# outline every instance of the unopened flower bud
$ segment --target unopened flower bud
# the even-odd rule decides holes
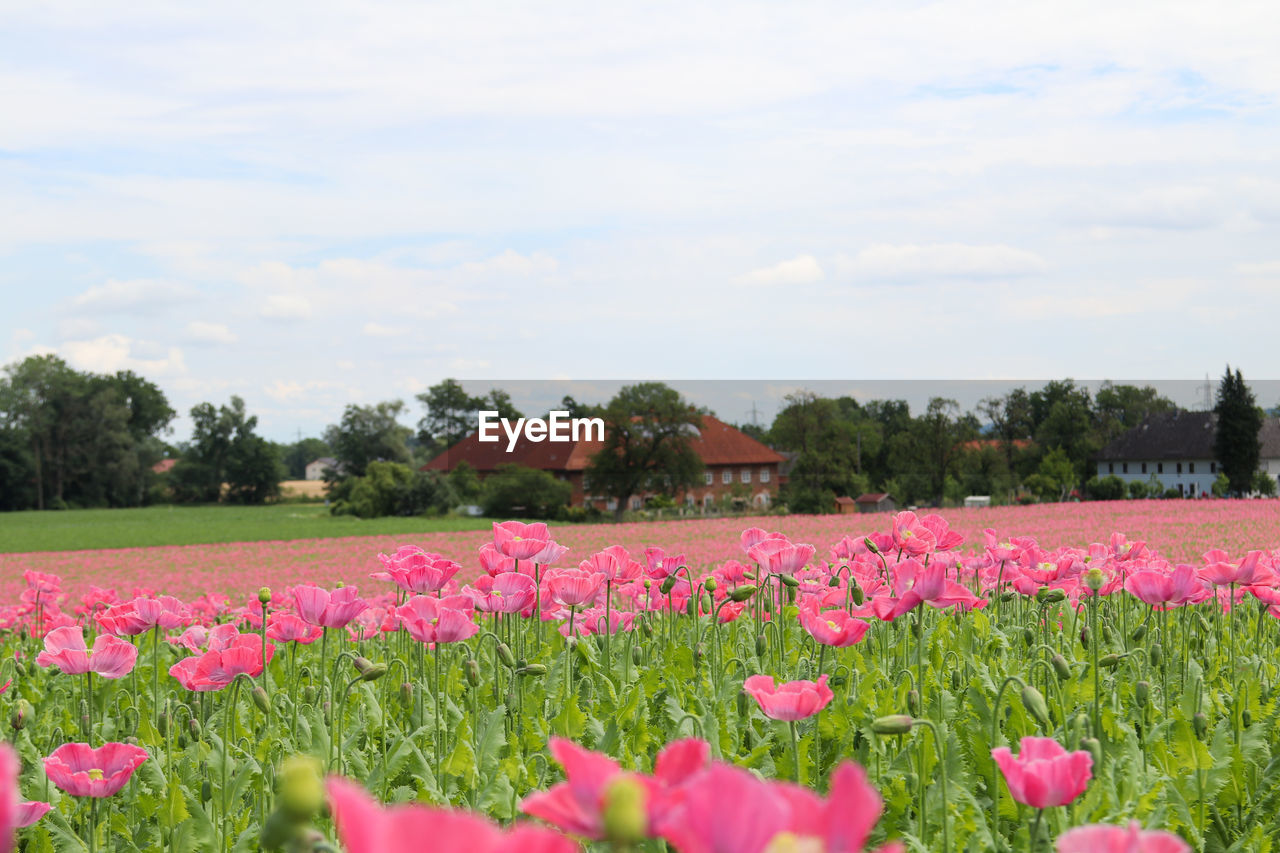
[[[407,708],[412,707],[414,699],[413,697],[414,685],[409,682],[402,682],[399,688],[399,695],[402,705]]]
[[[1034,686],[1026,685],[1021,692],[1022,704],[1029,714],[1047,731],[1053,728],[1044,696]]]
[[[201,738],[201,727],[199,721],[194,717],[188,717],[188,728],[192,737],[198,740]]]
[[[1063,655],[1059,653],[1052,656],[1051,663],[1054,670],[1060,680],[1066,680],[1071,677],[1071,669],[1070,665]]]
[[[755,643],[755,650],[757,657],[763,657],[767,648],[766,636],[762,633],[757,636]]]
[[[896,714],[881,717],[874,720],[871,726],[873,732],[880,735],[897,735],[909,733],[915,723],[911,716],[903,714]]]
[[[796,588],[799,586],[799,582],[794,576],[787,574],[779,575],[781,583],[790,588]]]
[[[1042,603],[1049,604],[1057,603],[1065,600],[1066,596],[1065,592],[1060,589],[1045,589],[1040,591],[1044,594],[1040,596]]]
[[[1101,657],[1098,662],[1098,666],[1101,668],[1114,668],[1121,662],[1121,655],[1115,654],[1109,654]]]
[[[200,798],[202,804],[206,804],[212,799],[212,786],[210,780],[206,778],[202,782],[200,789]]]
[[[748,584],[737,587],[729,592],[728,596],[731,601],[736,603],[745,601],[749,599],[756,593],[757,589],[755,585]]]
[[[1100,768],[1102,763],[1102,753],[1100,741],[1092,737],[1081,738],[1080,746],[1091,754],[1093,761],[1092,767],[1096,768]]]
[[[281,766],[280,777],[280,809],[297,821],[308,820],[320,812],[326,800],[321,764],[316,759],[303,755],[296,755],[286,759]]]
[[[881,553],[876,544],[870,537],[864,537],[864,544],[868,551],[874,554],[878,555]]]
[[[605,836],[608,841],[623,845],[637,844],[647,837],[647,790],[639,780],[629,774],[620,774],[605,785],[602,812]]]
[[[368,669],[361,674],[360,679],[365,682],[372,682],[384,676],[388,671],[387,665],[382,663],[375,663]]]
[[[667,576],[662,582],[659,588],[660,593],[664,595],[669,594],[674,587],[676,580],[676,576],[673,574]]]
[[[718,582],[715,577],[709,577],[703,584],[703,588],[708,592],[714,592],[718,587]]]
[[[631,649],[631,656],[633,664],[639,666],[642,661],[642,653],[640,647],[637,645],[633,645]]]
[[[912,717],[919,716],[920,712],[920,695],[918,690],[912,688],[907,691],[906,698],[908,712]]]
[[[252,700],[254,704],[261,712],[265,714],[270,712],[270,699],[265,689],[260,685],[256,685],[251,692]]]
[[[264,608],[271,603],[272,593],[269,587],[263,586],[258,592],[258,601]]]
[[[851,580],[850,583],[849,588],[852,600],[855,605],[860,606],[864,603],[865,599],[864,593],[860,586],[855,582]]]
[[[511,649],[506,643],[498,643],[497,648],[497,654],[500,662],[509,667],[514,667],[516,662]]]
[[[24,698],[20,698],[14,704],[11,714],[10,724],[14,731],[19,731],[23,729],[34,714],[34,709],[30,702]]]
[[[520,675],[541,676],[546,674],[547,670],[546,665],[534,663],[518,669],[516,674]]]
[[[470,657],[465,661],[464,669],[467,682],[470,686],[475,687],[479,685],[480,681],[480,675],[478,663],[474,657]]]
[[[376,665],[372,661],[362,656],[359,656],[352,659],[353,667],[362,675]]]
[[[1145,622],[1137,627],[1131,634],[1131,639],[1135,642],[1141,641],[1147,632],[1147,626]]]
[[[1106,578],[1101,569],[1094,567],[1087,570],[1084,574],[1084,581],[1087,587],[1095,592],[1099,591],[1106,583]]]
[[[1197,737],[1203,739],[1207,733],[1208,727],[1208,717],[1202,712],[1197,712],[1192,716],[1193,728]]]
[[[1135,687],[1135,698],[1139,708],[1145,708],[1149,702],[1150,690],[1150,683],[1144,680],[1136,682]]]
[[[1148,658],[1150,663],[1154,666],[1159,666],[1162,664],[1163,654],[1161,643],[1153,643],[1148,652]]]

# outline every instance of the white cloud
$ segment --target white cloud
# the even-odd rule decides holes
[[[76,296],[71,303],[73,310],[86,313],[147,312],[188,303],[199,295],[191,284],[152,279],[134,279],[130,280],[109,280],[105,284],[92,287]]]
[[[745,284],[768,285],[799,285],[816,283],[825,279],[825,273],[820,264],[812,255],[804,254],[792,259],[780,262],[772,266],[756,269],[739,277],[737,281]]]
[[[410,331],[408,328],[399,326],[389,326],[370,321],[365,323],[362,329],[363,334],[370,337],[385,338],[399,337],[405,335]]]
[[[262,301],[259,311],[261,317],[277,320],[301,320],[310,317],[312,313],[312,305],[308,298],[300,294],[286,294],[272,294]]]
[[[120,334],[111,334],[90,340],[67,341],[59,349],[71,365],[83,370],[101,373],[112,373],[122,370],[131,370],[148,377],[171,377],[185,374],[187,370],[182,350],[177,347],[162,347],[151,342],[135,340]]]
[[[1280,276],[1280,261],[1271,261],[1267,262],[1240,263],[1235,266],[1235,271],[1241,275],[1250,276]]]
[[[231,344],[237,342],[238,337],[224,324],[201,321],[191,321],[186,326],[185,335],[188,340],[199,343],[212,344]]]
[[[1004,245],[973,245],[958,243],[926,245],[874,245],[862,250],[854,258],[842,257],[836,265],[840,275],[862,280],[900,282],[945,279],[968,279],[975,280],[1009,278],[1037,275],[1049,269],[1043,258],[1033,252]]]

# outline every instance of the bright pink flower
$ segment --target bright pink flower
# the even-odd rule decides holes
[[[504,832],[483,817],[456,810],[416,805],[401,805],[383,808],[356,783],[332,776],[327,785],[334,823],[344,849],[350,853],[415,853],[428,845],[431,849],[480,853],[571,853],[578,848],[572,841],[546,829],[524,825]]]
[[[922,556],[934,550],[937,544],[933,532],[918,519],[914,512],[902,511],[895,515],[892,522],[892,534],[895,548],[911,557]]]
[[[123,743],[111,742],[95,749],[84,743],[67,743],[59,747],[44,760],[45,771],[49,779],[60,789],[74,796],[107,797],[114,795],[126,784],[133,773],[149,756],[141,747]]]
[[[781,533],[770,533],[760,528],[748,528],[741,533],[740,538],[740,546],[743,552],[749,554],[750,550],[757,545],[766,540],[773,539],[787,541],[787,537]]]
[[[566,780],[544,792],[536,792],[526,797],[521,804],[521,810],[525,813],[543,820],[568,833],[598,840],[603,838],[603,817],[601,811],[607,785],[623,772],[617,762],[605,755],[588,750],[565,738],[552,737],[548,746],[554,758],[564,768]]]
[[[605,578],[603,574],[577,569],[561,569],[548,572],[544,579],[552,599],[563,606],[575,607],[592,602],[599,594],[604,586]]]
[[[379,553],[378,557],[387,571],[374,573],[370,577],[392,581],[407,592],[414,594],[424,594],[440,591],[460,569],[461,565],[438,554],[429,553],[412,546],[403,546],[392,556]]]
[[[544,566],[557,564],[568,553],[570,549],[553,541],[548,541],[542,550],[531,558],[531,562]]]
[[[16,827],[23,828],[31,826],[51,810],[51,803],[36,801],[22,801],[17,804],[16,819]],[[5,849],[0,845],[0,850]]]
[[[663,580],[671,575],[679,574],[684,568],[687,572],[685,554],[667,555],[664,549],[656,546],[649,546],[645,550],[646,565],[643,569],[649,578],[655,581]]]
[[[727,764],[713,763],[709,768],[696,774],[682,786],[678,801],[669,813],[660,817],[656,831],[681,853],[763,853],[776,836],[788,830],[791,813],[789,803],[768,784],[747,771]]]
[[[43,667],[58,666],[64,673],[79,674],[92,671],[104,677],[113,679],[123,677],[133,669],[137,658],[137,649],[131,643],[103,633],[95,638],[92,652],[87,649],[83,635],[83,630],[79,625],[56,628],[45,636],[45,649],[37,656],[36,663]]]
[[[956,548],[964,542],[964,535],[951,530],[948,521],[935,514],[927,514],[919,518],[920,523],[932,534],[935,540],[935,551],[940,552],[950,551]]]
[[[762,567],[767,573],[793,575],[808,565],[816,553],[816,547],[808,544],[794,544],[784,540],[769,539],[757,544],[748,552],[748,556]]]
[[[329,628],[342,628],[369,605],[358,597],[357,587],[343,587],[330,591],[312,585],[296,586],[293,591],[298,614],[306,621],[314,625]]]
[[[833,693],[827,686],[828,675],[822,674],[816,683],[808,680],[798,680],[776,685],[773,677],[765,675],[754,675],[745,680],[743,690],[755,699],[766,716],[776,720],[793,721],[807,718],[821,711],[833,699]]]
[[[276,611],[270,615],[267,627],[267,635],[270,639],[280,642],[297,642],[303,645],[309,645],[322,637],[324,629],[319,626],[310,624],[295,614]]]
[[[463,590],[474,602],[477,610],[483,612],[517,613],[522,612],[532,606],[537,596],[537,587],[532,577],[521,573],[507,572],[500,575],[479,577],[470,587]]]
[[[862,851],[883,809],[883,803],[875,788],[870,785],[862,767],[849,761],[842,761],[831,773],[828,798],[824,801],[805,788],[776,783],[775,787],[789,795],[792,813],[787,830],[801,842],[795,849],[807,849],[802,846],[804,839],[818,839],[821,851]],[[895,843],[880,848],[880,853],[899,853],[905,848]]]
[[[1148,605],[1179,606],[1195,600],[1204,589],[1203,583],[1198,577],[1194,568],[1189,565],[1179,565],[1173,573],[1151,570],[1140,570],[1129,573],[1124,582],[1124,589]]]
[[[639,563],[631,559],[629,553],[620,546],[612,546],[594,554],[586,560],[580,562],[579,568],[585,571],[603,574],[610,583],[617,584],[637,579],[645,569]],[[683,561],[682,555],[679,559]]]
[[[1192,847],[1178,836],[1169,832],[1157,830],[1142,830],[1139,822],[1133,821],[1126,827],[1099,825],[1090,825],[1073,828],[1058,837],[1056,844],[1058,853],[1191,853]]]
[[[411,598],[395,611],[408,633],[418,641],[429,644],[457,642],[468,639],[478,633],[479,628],[469,612],[448,605],[450,600],[418,595]],[[454,599],[463,599],[465,596],[455,596]]]
[[[1221,586],[1233,584],[1246,585],[1253,583],[1259,560],[1262,555],[1261,551],[1250,551],[1238,565],[1230,563],[1225,552],[1216,549],[1204,555],[1207,565],[1200,570],[1200,576],[1211,583]]]
[[[212,649],[200,655],[186,658],[170,667],[169,672],[185,689],[195,692],[207,692],[220,690],[230,685],[239,674],[246,674],[252,678],[261,675],[263,666],[263,649],[261,636],[256,633],[237,634],[234,641],[222,649]],[[274,655],[275,645],[269,642],[266,646],[266,661],[270,661]]]
[[[816,606],[800,607],[800,620],[802,627],[812,635],[818,642],[829,646],[841,648],[853,645],[861,641],[869,629],[869,624],[863,620],[854,618],[842,609],[838,609],[821,612]]]
[[[21,767],[20,760],[14,748],[6,742],[0,742],[0,853],[10,853],[14,848],[14,830],[20,826],[18,810],[20,797],[19,787]]]
[[[999,747],[992,750],[992,756],[1004,775],[1013,799],[1020,803],[1040,809],[1069,804],[1084,791],[1092,777],[1092,755],[1087,751],[1067,752],[1054,738],[1022,737],[1020,747],[1020,752],[1015,759],[1008,747]]]
[[[551,541],[547,524],[539,522],[527,524],[517,521],[493,523],[493,542],[498,551],[507,556],[517,560],[530,560],[542,552]]]
[[[32,570],[28,570],[23,572],[23,577],[30,590],[42,597],[60,594],[62,580],[58,575],[44,573]]]

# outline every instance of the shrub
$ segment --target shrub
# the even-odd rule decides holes
[[[417,471],[401,463],[377,461],[368,464],[365,476],[348,478],[333,485],[332,494],[336,499],[331,510],[332,514],[339,515],[349,514],[362,518],[389,516],[410,516],[447,510],[453,504],[454,496],[447,481],[436,472]]]
[[[1131,499],[1142,499],[1148,497],[1149,493],[1147,482],[1139,481],[1133,481],[1128,484],[1127,490]]]
[[[1091,479],[1087,485],[1087,490],[1090,497],[1096,500],[1119,500],[1125,498],[1125,485],[1122,479],[1114,475],[1109,475],[1105,477]]]
[[[520,516],[538,518],[556,518],[561,509],[569,505],[572,494],[572,486],[566,481],[558,480],[549,472],[516,465],[503,465],[484,481],[481,505],[487,516]]]

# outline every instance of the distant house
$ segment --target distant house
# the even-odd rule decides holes
[[[305,479],[311,481],[323,480],[325,469],[338,470],[339,464],[336,459],[329,457],[321,457],[307,464],[305,468]]]
[[[889,493],[864,493],[855,500],[859,512],[896,512],[896,503]]]
[[[858,512],[857,502],[852,498],[847,496],[835,497],[834,506],[834,510],[836,514],[853,514]]]
[[[166,474],[176,465],[177,460],[172,458],[168,458],[159,461],[152,466],[151,469],[155,474]]]
[[[705,415],[690,444],[704,464],[703,480],[675,498],[687,506],[708,509],[727,497],[744,500],[757,509],[768,509],[777,493],[782,455],[714,416]],[[616,509],[616,501],[592,491],[584,476],[592,456],[602,448],[602,442],[585,438],[569,442],[529,441],[522,433],[513,449],[508,453],[506,442],[479,442],[478,433],[473,433],[428,462],[422,469],[448,472],[465,460],[482,479],[494,473],[503,464],[514,464],[547,471],[572,486],[571,506],[592,506],[609,512]],[[638,510],[644,506],[645,495],[634,495],[627,509]]]
[[[1096,457],[1098,478],[1115,475],[1127,484],[1135,481],[1148,482],[1154,477],[1165,491],[1175,489],[1184,497],[1209,496],[1220,469],[1214,454],[1217,416],[1212,412],[1175,411],[1148,416],[1142,423],[1113,440]],[[1265,418],[1259,436],[1261,447],[1260,469],[1280,483],[1280,418]]]
[[[971,495],[964,498],[964,506],[967,508],[981,508],[990,507],[991,503],[990,496]]]

